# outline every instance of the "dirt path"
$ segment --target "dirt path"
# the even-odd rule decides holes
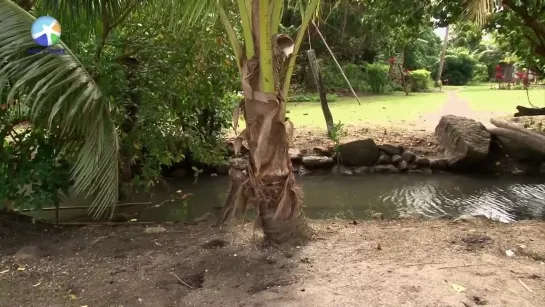
[[[422,127],[428,131],[433,132],[440,120],[442,116],[449,115],[454,115],[473,119],[482,122],[486,127],[491,126],[489,119],[497,115],[492,112],[484,112],[471,109],[467,100],[461,98],[458,94],[459,90],[447,91],[447,99],[444,105],[436,112],[431,113],[424,116],[414,125]]]
[[[160,233],[145,233],[143,226],[114,227],[50,228],[28,225],[0,224],[0,289],[2,306],[48,307],[108,307],[129,306],[156,307],[179,306],[237,306],[288,307],[373,306],[380,307],[417,306],[421,307],[444,306],[458,307],[471,306],[543,306],[545,292],[545,224],[536,222],[509,224],[498,224],[486,221],[463,222],[405,220],[355,223],[338,221],[311,222],[317,236],[309,245],[284,249],[262,248],[252,237],[251,224],[213,229],[210,225],[190,226],[179,224],[166,224]],[[25,260],[22,255],[12,256],[23,246],[36,245],[40,250]],[[515,249],[516,256],[506,257],[506,249]],[[524,248],[517,249],[518,244],[524,244]]]

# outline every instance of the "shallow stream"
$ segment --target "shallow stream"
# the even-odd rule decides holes
[[[534,219],[545,220],[545,180],[541,178],[514,177],[510,178],[466,176],[448,174],[431,176],[410,174],[411,175],[370,175],[362,177],[327,176],[306,176],[297,178],[299,184],[303,187],[305,211],[306,216],[313,218],[369,219],[373,212],[380,212],[387,218],[411,214],[419,214],[429,218],[438,218],[444,216],[458,216],[463,214],[480,215],[503,222],[509,222],[525,219]],[[131,214],[140,221],[152,221],[156,222],[190,220],[209,212],[219,215],[227,193],[228,177],[207,177],[201,176],[196,184],[188,180],[170,181],[168,187],[157,188],[153,195],[134,195],[130,201],[139,202],[150,201],[155,204],[166,200],[178,190],[193,194],[186,207],[181,202],[166,203],[158,207],[152,206],[141,206],[118,208],[123,212]],[[60,214],[61,220],[68,221],[85,214],[85,210],[62,210]],[[54,210],[32,214],[38,218],[54,221]],[[62,206],[82,205],[81,201],[69,201]]]

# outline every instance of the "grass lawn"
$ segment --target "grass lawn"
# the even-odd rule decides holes
[[[471,86],[465,88],[458,93],[460,97],[467,100],[470,108],[476,111],[486,111],[502,113],[515,113],[517,105],[531,107],[528,102],[527,94],[525,90],[504,90],[490,89],[490,84],[485,85]],[[528,93],[531,101],[534,106],[541,107],[545,107],[545,87],[538,86],[534,86]]]
[[[361,106],[359,106],[355,98],[343,98],[329,103],[335,124],[340,121],[346,125],[356,125],[360,123],[365,123],[386,124],[417,120],[419,116],[431,113],[436,111],[446,102],[446,92],[412,93],[408,96],[401,92],[396,92],[388,95],[365,96],[360,98]],[[322,127],[324,123],[323,113],[319,102],[303,102],[299,103],[288,103],[289,114],[287,115],[297,127]]]

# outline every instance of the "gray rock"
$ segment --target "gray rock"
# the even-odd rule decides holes
[[[379,157],[380,152],[378,147],[372,139],[367,139],[363,140],[359,140],[343,144],[340,146],[339,150],[343,163],[349,166],[370,166],[374,165],[377,161]]]
[[[398,218],[399,219],[416,220],[425,220],[426,218],[425,216],[419,213],[406,213],[404,214],[400,214]]]
[[[373,219],[378,220],[384,220],[384,215],[381,213],[373,213],[372,216]]]
[[[384,144],[378,146],[380,150],[386,153],[391,156],[398,155],[400,155],[402,151],[402,148],[399,146],[392,145],[388,144]]]
[[[401,155],[402,159],[407,162],[410,163],[414,162],[416,158],[416,154],[408,150],[405,150]]]
[[[333,148],[323,147],[314,147],[313,150],[316,155],[321,156],[330,156],[332,155],[334,151]]]
[[[488,220],[488,218],[486,216],[482,215],[475,215],[475,216],[468,214],[464,214],[453,220],[456,222],[469,222],[469,223],[478,221],[479,220]]]
[[[430,160],[426,158],[422,157],[415,159],[415,164],[424,167],[429,167],[430,165]]]
[[[499,144],[505,154],[517,161],[540,161],[545,160],[545,155],[515,140],[507,138],[500,136],[496,136],[498,144]]]
[[[449,166],[447,159],[441,158],[442,159],[437,159],[437,168],[441,170],[448,170]]]
[[[387,154],[382,154],[379,156],[378,163],[379,164],[391,164],[392,162],[392,157]]]
[[[336,174],[348,176],[352,176],[353,174],[352,170],[346,167],[341,165],[342,166],[335,166],[333,169],[333,173]]]
[[[233,158],[229,160],[231,167],[240,170],[246,170],[249,165],[248,160],[247,160],[243,158]]]
[[[32,245],[27,245],[18,250],[14,255],[13,258],[18,261],[31,260],[37,259],[41,257],[43,253],[42,253],[41,249],[36,246]]]
[[[310,168],[323,168],[330,167],[332,166],[334,162],[333,158],[324,156],[306,156],[302,158],[302,162],[305,167]]]
[[[435,134],[440,143],[445,149],[449,166],[454,169],[461,169],[476,165],[484,161],[487,157],[489,150],[491,138],[490,134],[483,124],[472,119],[451,115],[447,115],[442,117],[435,130]]]
[[[299,167],[298,174],[302,176],[309,175],[312,173],[311,170],[307,169],[304,165],[302,165]]]
[[[407,170],[408,167],[407,162],[406,162],[402,160],[397,164],[397,168],[402,171]]]
[[[227,175],[229,171],[231,164],[229,161],[223,161],[217,166],[216,167],[216,173],[220,175]]]
[[[403,160],[403,158],[399,155],[395,155],[392,157],[392,161],[395,165],[396,164]]]
[[[369,173],[369,167],[365,166],[360,166],[362,167],[358,167],[354,169],[354,174],[359,175]]]
[[[300,162],[302,159],[303,155],[301,151],[302,150],[300,150],[296,148],[290,148],[288,152],[289,155],[292,162]]]
[[[378,173],[385,174],[394,173],[398,173],[401,171],[393,165],[391,164],[387,164],[389,165],[378,165],[374,167],[375,172]]]

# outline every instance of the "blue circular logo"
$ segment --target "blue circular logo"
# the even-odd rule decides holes
[[[61,27],[59,22],[55,18],[48,16],[43,16],[36,19],[32,25],[31,29],[31,33],[32,37],[37,44],[43,47],[48,47],[59,43],[61,34]]]

